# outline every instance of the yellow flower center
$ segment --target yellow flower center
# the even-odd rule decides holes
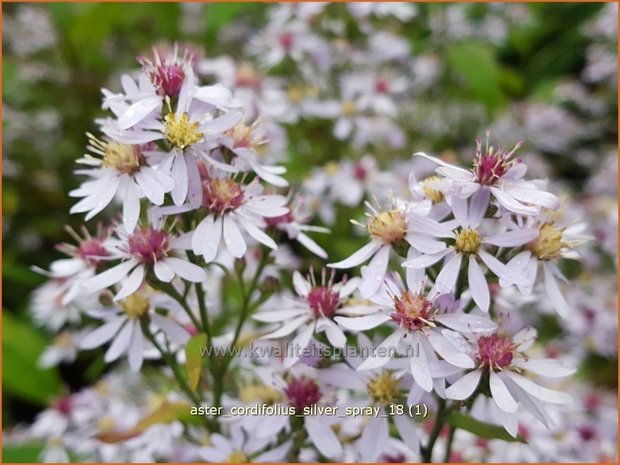
[[[349,100],[347,100],[342,103],[341,108],[341,112],[343,116],[353,116],[356,112],[356,106],[354,102]]]
[[[331,176],[332,176],[336,174],[338,172],[339,166],[338,162],[334,161],[329,161],[331,162],[326,163],[324,167],[325,173]]]
[[[374,403],[384,405],[390,405],[400,396],[399,387],[399,382],[395,377],[392,372],[385,371],[370,380],[367,385],[367,390]]]
[[[390,244],[400,241],[405,237],[407,227],[404,212],[395,209],[390,211],[384,211],[371,218],[368,223],[368,230],[371,235],[384,241],[385,243]]]
[[[202,140],[205,134],[199,131],[199,123],[190,121],[187,113],[183,113],[179,118],[175,113],[170,112],[165,117],[165,134],[168,141],[177,148],[184,149],[188,146],[198,142]]]
[[[462,254],[469,255],[477,253],[480,246],[481,242],[480,234],[475,230],[467,228],[460,231],[456,238],[456,250]]]
[[[150,306],[149,299],[142,294],[137,292],[122,300],[120,304],[123,311],[132,319],[137,319],[144,315],[148,310]]]
[[[225,463],[249,463],[248,457],[241,451],[236,450],[230,453],[227,458],[226,457]]]
[[[427,198],[431,200],[434,204],[443,201],[444,197],[443,193],[435,188],[437,183],[441,179],[437,176],[430,176],[421,182],[422,188]]]
[[[255,401],[259,401],[265,404],[272,405],[282,400],[283,397],[281,392],[269,386],[262,384],[251,384],[240,389],[239,398],[242,402],[247,403]]]
[[[120,173],[127,174],[131,174],[137,171],[142,163],[143,159],[139,146],[124,144],[114,141],[104,143],[103,152],[103,157],[102,166],[114,169]]]
[[[64,348],[70,348],[73,344],[73,338],[70,332],[66,331],[64,331],[55,336],[53,344],[56,346]]]
[[[562,249],[566,244],[562,241],[563,229],[555,228],[552,223],[544,223],[539,229],[539,236],[529,244],[529,248],[536,257],[541,260],[550,260],[556,258]]]
[[[110,415],[106,415],[102,417],[97,421],[97,426],[100,433],[107,433],[115,431],[116,427],[116,423],[114,418]]]

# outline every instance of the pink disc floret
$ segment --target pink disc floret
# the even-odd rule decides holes
[[[477,342],[477,359],[480,366],[496,371],[498,371],[510,365],[513,359],[513,354],[516,349],[516,346],[512,339],[504,335],[498,333],[494,333],[490,335],[480,337]]]
[[[128,251],[143,263],[147,264],[151,264],[165,257],[169,249],[169,234],[165,231],[154,229],[150,227],[138,229],[134,234],[129,237],[128,242]]]
[[[313,287],[308,294],[306,299],[316,317],[323,316],[330,317],[334,315],[340,303],[340,298],[338,293],[328,286],[321,286],[317,287]]]
[[[294,407],[297,413],[303,411],[304,407],[308,407],[317,403],[320,399],[321,395],[319,387],[315,381],[311,379],[303,377],[292,377],[287,386],[284,390],[290,405]]]

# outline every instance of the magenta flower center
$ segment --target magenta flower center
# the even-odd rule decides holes
[[[151,82],[157,90],[159,95],[164,96],[168,96],[173,99],[177,97],[179,93],[185,78],[185,73],[182,65],[174,63],[169,64],[164,61],[150,73]]]
[[[138,230],[128,238],[129,252],[136,257],[143,263],[148,264],[152,264],[166,256],[169,249],[169,235],[166,231],[156,230],[149,227]]]
[[[366,168],[359,163],[354,166],[354,177],[359,180],[361,181],[365,180],[368,174]]]
[[[217,178],[213,179],[209,179],[203,183],[203,206],[216,214],[221,215],[229,211],[234,210],[243,204],[244,200],[244,192],[240,185],[231,179],[226,179]]]
[[[415,294],[409,291],[405,291],[401,297],[394,297],[394,307],[395,311],[391,315],[392,320],[398,324],[410,330],[415,330],[432,325],[433,315],[433,305],[421,294]]]
[[[516,345],[511,338],[496,333],[488,336],[480,337],[477,342],[477,358],[478,364],[491,370],[498,371],[510,365],[513,358],[513,353],[516,349]]]
[[[378,93],[387,93],[389,89],[389,87],[388,82],[384,79],[377,79],[375,83],[375,91]]]
[[[320,287],[313,287],[306,298],[307,301],[313,312],[316,317],[324,316],[331,317],[335,314],[340,302],[339,294],[333,291],[331,287],[322,286]]]
[[[476,141],[476,154],[474,162],[474,174],[478,182],[483,185],[494,185],[505,175],[510,168],[516,164],[522,161],[511,157],[520,146],[519,142],[510,152],[506,152],[502,146],[496,150],[491,146],[486,146],[483,153],[480,137]]]
[[[292,48],[294,40],[294,35],[290,32],[283,32],[283,33],[279,35],[278,40],[280,44],[284,49],[288,50]]]
[[[302,412],[304,407],[307,407],[315,404],[320,400],[321,396],[319,387],[314,380],[303,377],[292,377],[284,391],[288,399],[290,405],[293,406],[298,414]]]
[[[101,260],[101,257],[105,257],[109,255],[109,253],[105,248],[102,241],[97,238],[92,238],[81,243],[77,251],[78,256],[84,260],[88,265],[93,266],[98,265]]]

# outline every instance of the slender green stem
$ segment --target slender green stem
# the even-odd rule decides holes
[[[196,283],[195,285],[200,314],[204,330],[207,336],[207,344],[210,345],[211,343],[211,335],[210,322],[209,322],[205,299],[205,293],[203,287],[201,283]]]
[[[446,443],[445,451],[444,455],[443,462],[447,463],[450,459],[452,450],[452,446],[456,429],[453,425],[449,427],[448,435]]]
[[[194,326],[200,331],[203,327],[202,325],[194,314],[194,313],[187,303],[186,299],[180,294],[172,284],[159,282],[157,283],[151,283],[151,286],[155,288],[164,292],[178,302],[191,320]]]
[[[445,419],[444,418],[445,409],[446,405],[446,401],[442,398],[438,398],[438,408],[435,419],[435,423],[429,437],[428,445],[423,449],[422,454],[422,461],[425,463],[430,463],[432,460],[432,454],[435,443],[437,440],[443,427]]]

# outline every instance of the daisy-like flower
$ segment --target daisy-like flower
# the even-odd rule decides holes
[[[430,392],[433,387],[432,371],[440,360],[437,355],[450,364],[462,368],[470,368],[474,366],[472,359],[457,345],[453,343],[457,335],[454,331],[476,332],[492,330],[496,325],[487,318],[463,313],[440,313],[436,304],[425,295],[423,281],[414,279],[412,274],[407,275],[407,289],[396,272],[386,278],[383,292],[376,294],[372,299],[382,306],[373,313],[359,317],[335,317],[338,324],[350,330],[362,331],[374,328],[389,321],[397,324],[398,328],[374,350],[372,355],[359,366],[358,370],[376,369],[386,365],[396,354],[404,340],[408,346],[405,353],[409,355],[410,371],[416,383],[426,392]]]
[[[220,243],[222,239],[230,253],[237,258],[241,258],[247,250],[246,242],[241,232],[240,226],[254,239],[272,249],[277,249],[277,244],[263,231],[266,226],[265,219],[285,215],[289,212],[286,197],[278,195],[266,195],[262,193],[262,187],[256,180],[248,185],[244,185],[236,181],[232,177],[213,172],[200,165],[202,176],[202,205],[201,210],[205,210],[207,214],[197,227],[192,236],[192,250],[198,255],[202,255],[207,263],[214,260],[219,250]]]
[[[241,172],[252,170],[262,179],[266,182],[275,186],[282,187],[288,186],[288,182],[281,175],[286,172],[286,168],[282,166],[267,166],[260,163],[259,156],[259,152],[268,141],[258,124],[258,119],[252,125],[248,125],[244,122],[240,122],[222,136],[219,141],[222,146],[235,155],[230,166],[211,160],[217,167],[226,171]]]
[[[306,366],[297,365],[282,375],[273,368],[258,370],[256,371],[267,386],[271,386],[282,394],[283,403],[294,408],[295,416],[284,416],[274,417],[274,421],[280,429],[293,427],[305,429],[308,438],[321,454],[332,460],[337,460],[341,458],[343,451],[342,445],[332,427],[340,421],[339,417],[316,414],[304,415],[304,408],[318,406],[333,406],[336,400],[333,391],[318,378],[316,370]],[[270,425],[267,429],[274,431],[276,425]]]
[[[118,239],[111,242],[109,249],[111,256],[116,259],[121,259],[121,263],[114,266],[84,281],[81,286],[88,292],[97,292],[116,284],[128,276],[122,287],[116,295],[114,300],[121,300],[136,292],[140,286],[144,283],[147,272],[153,272],[155,278],[163,282],[170,282],[176,276],[191,282],[203,282],[206,278],[206,273],[202,268],[180,257],[187,248],[185,241],[182,236],[176,236],[166,231],[157,225],[148,225],[139,228],[132,233],[127,232],[120,225],[117,231]]]
[[[385,277],[390,255],[390,250],[395,249],[399,254],[404,256],[409,245],[415,248],[423,247],[422,251],[427,250],[432,250],[436,253],[445,248],[445,244],[435,241],[429,241],[427,237],[410,230],[407,219],[408,213],[416,212],[422,215],[428,214],[431,206],[430,202],[424,202],[414,203],[408,206],[403,204],[398,205],[393,201],[393,208],[389,210],[376,210],[371,204],[367,202],[370,213],[366,213],[367,221],[366,227],[371,237],[371,241],[366,245],[346,259],[338,262],[327,265],[334,268],[349,268],[359,265],[372,257],[367,267],[362,270],[362,282],[360,286],[360,291],[363,298],[369,298],[378,291]],[[354,224],[364,227],[363,225],[354,222]]]
[[[101,141],[91,134],[87,133],[89,141],[88,149],[92,154],[85,154],[83,158],[76,160],[79,163],[93,168],[79,170],[75,173],[88,176],[91,180],[85,181],[79,188],[69,192],[69,196],[83,198],[71,208],[70,213],[78,213],[87,212],[86,220],[90,219],[103,210],[117,194],[123,205],[123,220],[125,227],[128,231],[134,231],[140,216],[140,200],[146,196],[154,205],[161,205],[164,201],[165,194],[173,189],[175,184],[169,174],[155,169],[149,165],[142,146],[126,144],[112,140]]]
[[[553,359],[536,359],[528,357],[524,352],[532,345],[536,337],[536,329],[529,327],[517,332],[512,338],[500,330],[477,337],[474,341],[473,353],[476,369],[469,372],[452,384],[446,391],[446,397],[456,400],[465,400],[473,394],[484,375],[484,385],[488,385],[492,398],[499,409],[506,414],[502,416],[503,425],[511,435],[516,436],[518,427],[516,413],[520,405],[548,427],[551,419],[544,403],[559,404],[569,404],[573,401],[571,395],[538,385],[529,377],[524,376],[525,371],[547,377],[564,377],[572,374],[576,371]]]
[[[389,431],[388,407],[405,400],[405,392],[406,384],[403,379],[403,372],[385,368],[360,371],[355,369],[364,361],[359,357],[346,357],[346,363],[337,363],[327,368],[318,370],[318,377],[326,384],[352,392],[353,396],[359,395],[363,400],[358,403],[357,399],[352,401],[356,407],[379,407],[381,412],[377,415],[370,415],[355,446],[356,451],[359,455],[359,460],[363,462],[376,462],[381,453],[385,452],[390,438]],[[411,418],[406,415],[394,415],[389,417],[400,435],[414,452],[419,453],[420,438],[416,427]],[[361,332],[358,337],[359,353],[372,348],[372,342]]]
[[[312,273],[307,280],[296,270],[293,275],[293,285],[299,298],[292,302],[293,309],[260,312],[252,317],[256,320],[268,323],[282,323],[282,327],[262,337],[270,339],[281,338],[296,332],[296,336],[292,341],[287,352],[283,367],[288,368],[297,362],[311,341],[313,334],[324,332],[328,340],[334,347],[343,348],[346,342],[346,338],[343,332],[333,320],[338,315],[362,315],[373,311],[372,306],[362,305],[348,305],[347,299],[357,288],[358,280],[354,279],[333,283],[334,273],[327,280],[324,268],[321,282],[317,284]]]
[[[80,348],[84,350],[93,349],[112,341],[111,345],[106,352],[104,359],[107,363],[111,363],[123,355],[127,355],[130,366],[134,372],[139,370],[143,364],[145,343],[141,325],[142,318],[147,318],[150,323],[165,333],[173,343],[183,346],[189,339],[190,335],[184,328],[172,319],[155,312],[156,298],[151,298],[146,291],[138,291],[121,300],[118,307],[109,307],[89,312],[90,317],[101,318],[104,322],[101,326],[87,334],[80,340]]]
[[[199,453],[202,458],[208,462],[217,463],[282,462],[286,460],[286,455],[291,446],[291,440],[280,445],[267,449],[271,441],[267,438],[258,439],[250,437],[245,433],[241,427],[236,426],[231,429],[230,437],[228,438],[218,433],[213,434],[209,436],[210,446],[200,448]]]
[[[497,150],[488,144],[489,132],[487,132],[487,142],[483,152],[480,137],[476,141],[476,152],[473,169],[470,171],[448,164],[437,158],[419,152],[413,155],[422,156],[440,165],[436,170],[438,174],[444,176],[446,181],[445,190],[451,195],[458,197],[466,198],[479,190],[490,192],[503,207],[512,212],[525,215],[534,215],[538,213],[540,207],[554,209],[558,207],[558,199],[552,194],[540,189],[537,183],[522,179],[528,169],[521,160],[513,158],[516,151],[522,144],[517,144],[510,152],[506,152],[502,146]]]
[[[539,233],[536,238],[531,241],[526,245],[527,249],[517,255],[507,263],[507,268],[523,277],[517,284],[521,292],[527,295],[531,293],[536,280],[540,263],[543,271],[544,281],[544,289],[552,304],[560,316],[564,317],[568,315],[569,307],[559,287],[557,280],[567,281],[555,262],[563,258],[578,259],[578,255],[574,248],[587,242],[593,238],[584,233],[587,227],[586,223],[577,223],[565,228],[560,226],[553,221],[537,220],[528,217],[525,222],[527,226],[537,228]],[[504,284],[513,284],[509,282]]]
[[[433,252],[429,249],[417,257],[403,263],[403,267],[426,268],[433,265],[445,257],[444,264],[429,295],[434,296],[451,292],[455,289],[463,258],[468,261],[467,272],[468,284],[474,301],[483,311],[487,312],[490,304],[490,295],[487,281],[478,261],[479,258],[498,278],[512,282],[523,279],[518,273],[512,272],[494,256],[483,249],[488,246],[507,247],[518,247],[535,239],[538,235],[538,230],[531,228],[517,228],[504,232],[484,233],[488,223],[496,223],[498,220],[484,219],[489,203],[490,193],[485,190],[480,190],[473,195],[468,204],[468,200],[458,197],[452,199],[452,211],[455,219],[440,223],[429,218],[411,214],[409,218],[412,229],[426,235],[430,238],[448,238],[454,240],[453,244],[438,252]]]
[[[308,210],[304,208],[302,197],[296,196],[293,201],[287,214],[281,216],[268,218],[266,220],[267,225],[287,234],[288,238],[298,242],[311,252],[323,259],[327,259],[327,252],[305,233],[309,232],[330,233],[328,228],[306,224],[312,215]]]

